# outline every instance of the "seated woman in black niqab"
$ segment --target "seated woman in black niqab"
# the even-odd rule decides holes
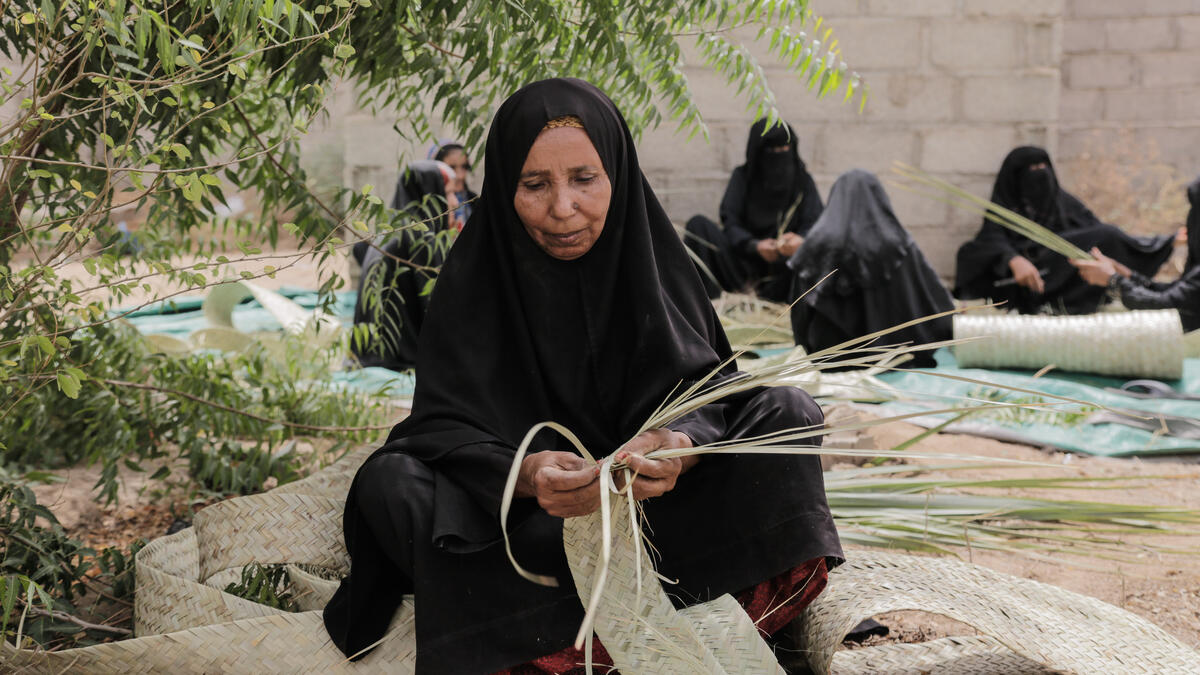
[[[323,613],[332,641],[351,656],[379,641],[404,594],[415,593],[416,669],[420,673],[568,672],[585,661],[570,645],[585,613],[569,573],[562,542],[563,518],[587,514],[599,507],[598,471],[555,435],[539,436],[523,464],[509,523],[515,557],[534,572],[556,577],[561,585],[551,589],[522,579],[506,557],[498,514],[515,448],[532,425],[552,419],[571,429],[598,458],[619,451],[639,474],[633,486],[664,576],[679,581],[666,589],[681,606],[735,593],[762,630],[777,632],[823,589],[827,566],[840,562],[843,553],[825,499],[820,463],[815,456],[712,455],[699,459],[652,460],[641,456],[659,447],[680,447],[822,424],[822,413],[809,396],[794,387],[761,388],[708,405],[664,428],[633,435],[679,382],[694,381],[715,369],[731,352],[712,305],[673,227],[642,174],[629,130],[610,99],[580,79],[553,79],[530,84],[506,99],[493,120],[486,146],[484,183],[474,216],[451,250],[439,277],[421,335],[413,410],[359,471],[347,497],[343,526],[352,569]],[[612,663],[597,640],[596,663]],[[767,604],[796,596],[768,615]],[[717,378],[732,376],[731,364]]]
[[[424,224],[422,228],[407,227],[372,243],[360,242],[355,251],[362,268],[354,314],[355,333],[351,340],[351,349],[362,366],[377,366],[399,371],[411,369],[417,361],[417,340],[430,298],[423,290],[445,257],[446,238],[437,236],[448,229],[461,227],[453,213],[458,203],[453,193],[447,193],[446,186],[454,177],[453,170],[441,161],[420,160],[410,163],[398,182],[391,208],[405,212],[410,219]]]
[[[795,251],[822,212],[822,201],[815,184],[798,152],[798,138],[793,129],[782,120],[768,129],[765,117],[752,126],[747,143],[745,164],[734,169],[720,206],[721,226],[702,215],[695,216],[686,223],[685,242],[706,269],[700,271],[709,297],[715,298],[723,291],[738,292],[751,291],[766,299],[778,302],[790,302],[791,281],[785,262]]]
[[[791,307],[791,320],[796,343],[806,348],[810,353],[913,320],[953,309],[953,300],[927,262],[919,247],[895,216],[889,198],[875,174],[856,168],[840,176],[831,189],[828,204],[801,247],[787,263],[795,275],[793,295],[803,297]],[[875,345],[928,344],[952,338],[952,319],[948,316],[895,331],[879,339]],[[909,365],[928,368],[937,364],[930,351],[920,351]],[[818,284],[831,271],[833,276]]]
[[[987,298],[1026,314],[1042,312],[1084,314],[1095,311],[1104,299],[1104,291],[1083,281],[1065,257],[985,218],[983,224],[975,238],[963,244],[958,251],[955,296],[961,299]],[[1174,236],[1144,237],[1127,234],[1118,227],[1101,222],[1080,200],[1061,188],[1047,152],[1038,147],[1024,146],[1012,150],[1004,161],[995,182],[991,201],[1033,220],[1084,250],[1097,247],[1107,255],[1141,274],[1153,276],[1171,254]]]
[[[1147,276],[1136,272],[1104,255],[1097,249],[1093,249],[1094,261],[1072,261],[1085,281],[1097,286],[1108,287],[1128,309],[1179,309],[1184,332],[1200,330],[1200,177],[1187,186],[1187,194],[1191,205],[1186,224],[1177,238],[1177,243],[1187,245],[1187,254],[1184,270],[1179,279],[1171,282],[1157,282]]]

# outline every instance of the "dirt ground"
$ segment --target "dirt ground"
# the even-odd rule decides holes
[[[1200,648],[1200,556],[1159,556],[1137,551],[1139,544],[1151,543],[1196,551],[1200,543],[1179,537],[1126,536],[1134,563],[1091,558],[1082,561],[1065,555],[1050,561],[1019,555],[976,550],[963,557],[993,570],[1058,586],[1097,598],[1140,615],[1191,646]],[[937,434],[913,446],[912,451],[971,454],[1060,464],[1063,468],[1021,468],[1022,476],[1043,476],[1114,477],[1161,476],[1173,478],[1147,481],[1140,487],[1124,487],[1099,491],[1007,489],[990,493],[1022,496],[1167,506],[1200,510],[1200,466],[1193,461],[1124,459],[1082,456],[964,435]],[[906,612],[876,617],[900,636],[901,641],[922,641],[950,635],[974,635],[969,627],[924,613]],[[893,422],[873,429],[877,447],[892,447],[922,432],[918,426]],[[954,470],[956,478],[1011,478],[1011,469]],[[912,464],[937,464],[937,460],[911,460]]]

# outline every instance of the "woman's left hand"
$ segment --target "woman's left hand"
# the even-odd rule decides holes
[[[802,237],[792,232],[786,232],[778,241],[780,254],[785,258],[790,258],[800,247],[804,241]]]
[[[644,456],[654,450],[693,447],[690,437],[682,433],[660,428],[644,432],[627,443],[618,450],[616,460],[626,465],[635,475],[633,486],[633,495],[635,499],[640,500],[661,495],[673,489],[679,476],[696,464],[699,458],[695,455],[679,458],[653,459]],[[618,487],[624,487],[623,478],[624,472],[618,472],[616,477]]]

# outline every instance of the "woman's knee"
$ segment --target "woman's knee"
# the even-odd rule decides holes
[[[708,233],[715,229],[720,229],[712,220],[705,216],[701,215],[696,215],[689,219],[685,225],[685,230],[694,235],[703,235]]]
[[[369,518],[401,518],[410,519],[414,513],[421,510],[416,500],[428,500],[432,498],[432,471],[420,460],[402,453],[386,453],[372,458],[359,469],[356,488],[356,497],[360,510]]]
[[[808,393],[798,387],[788,386],[776,386],[767,388],[756,396],[753,402],[756,406],[761,406],[761,413],[775,430],[794,428],[816,428],[824,425],[824,414],[820,407]]]

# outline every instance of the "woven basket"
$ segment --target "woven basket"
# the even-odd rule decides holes
[[[863,552],[832,572],[826,590],[805,610],[802,646],[815,673],[831,673],[831,665],[839,663],[834,654],[847,632],[863,619],[889,611],[916,610],[942,615],[972,626],[1012,652],[1045,669],[1087,675],[1102,673],[1173,675],[1194,675],[1200,671],[1200,655],[1143,618],[1101,601],[1046,584],[1010,576],[956,560],[874,552]],[[854,664],[872,656],[868,654],[853,654]],[[933,660],[950,661],[944,653]],[[973,642],[970,649],[977,652],[980,646]],[[1019,663],[1009,656],[1004,662]]]
[[[1176,379],[1182,376],[1184,353],[1182,325],[1177,310],[1111,312],[1082,316],[1042,316],[1003,314],[955,315],[954,320],[954,338],[973,340],[953,347],[959,367],[1039,369],[1052,365],[1062,370],[1116,376]]]

